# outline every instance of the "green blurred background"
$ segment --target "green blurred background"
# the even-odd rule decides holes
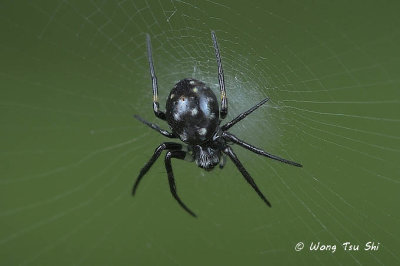
[[[0,109],[0,265],[281,265],[294,264],[394,265],[400,263],[400,211],[400,168],[399,163],[400,141],[400,5],[395,2],[335,1],[169,1],[77,1],[4,1],[0,2]],[[166,139],[132,118],[137,114],[166,128],[166,124],[153,116],[151,86],[145,49],[145,32],[152,36],[154,60],[160,88],[161,107],[165,106],[165,98],[174,84],[182,78],[193,77],[204,81],[218,93],[217,68],[210,36],[210,29],[216,30],[222,55],[231,119],[268,95],[271,101],[232,129],[236,135],[270,152],[302,163],[305,167],[300,169],[263,158],[237,147],[235,151],[273,206],[268,209],[229,161],[224,169],[205,172],[194,164],[180,161],[173,162],[178,190],[184,202],[199,215],[196,220],[184,212],[170,195],[162,158],[145,177],[134,199],[129,192],[140,169],[152,155],[154,148]],[[338,246],[336,252],[309,251],[311,242]],[[346,241],[360,245],[360,251],[346,252],[341,245]],[[364,244],[371,240],[380,245],[378,251],[364,251]],[[305,244],[304,250],[296,252],[295,247],[300,241]]]

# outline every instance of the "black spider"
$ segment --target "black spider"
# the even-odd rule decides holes
[[[225,165],[226,155],[231,159],[246,180],[266,204],[271,207],[270,203],[259,189],[250,175],[243,166],[229,144],[234,143],[257,154],[285,163],[302,168],[301,164],[281,158],[266,152],[239,139],[226,131],[269,100],[265,99],[224,125],[220,126],[221,120],[227,116],[228,109],[223,70],[217,40],[213,30],[211,34],[218,66],[218,77],[221,96],[221,110],[219,110],[217,98],[210,88],[200,81],[189,78],[184,79],[178,82],[171,91],[167,99],[165,113],[159,109],[157,80],[153,63],[150,37],[147,33],[147,51],[153,90],[153,108],[155,116],[167,122],[172,132],[161,129],[158,125],[148,122],[136,115],[137,119],[168,138],[178,138],[187,145],[171,142],[164,142],[156,148],[152,157],[141,170],[133,187],[132,195],[134,195],[140,181],[160,155],[163,150],[167,150],[165,157],[165,163],[170,189],[173,196],[184,209],[193,216],[197,217],[181,200],[177,194],[170,158],[183,159],[191,162],[195,161],[198,166],[206,170],[211,170],[218,164],[221,169]]]

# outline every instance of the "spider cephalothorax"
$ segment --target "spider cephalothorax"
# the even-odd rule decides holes
[[[190,78],[183,79],[176,84],[168,96],[165,113],[159,110],[157,78],[155,74],[152,56],[150,38],[147,34],[147,50],[153,89],[153,109],[156,116],[161,119],[167,121],[171,132],[161,129],[158,125],[148,122],[135,114],[136,118],[168,138],[179,138],[185,145],[172,142],[165,142],[156,148],[152,157],[141,170],[132,190],[134,195],[140,181],[160,155],[166,149],[165,162],[171,193],[181,206],[192,215],[196,216],[181,200],[177,194],[171,163],[172,158],[190,161],[195,161],[198,166],[206,170],[212,170],[217,164],[223,169],[226,155],[230,158],[246,180],[268,206],[272,206],[259,189],[250,175],[243,166],[229,145],[233,143],[253,152],[281,162],[300,167],[301,164],[275,156],[241,140],[227,131],[231,127],[268,101],[268,97],[245,112],[241,113],[231,121],[221,126],[221,119],[225,118],[228,112],[228,107],[222,65],[217,40],[213,30],[211,34],[218,65],[218,77],[221,95],[221,108],[219,108],[217,98],[210,88],[200,81]]]
[[[188,146],[193,150],[193,156],[195,161],[198,166],[205,169],[206,170],[211,170],[217,165],[221,162],[221,158],[222,154],[221,149],[223,145],[218,146],[207,143],[204,145],[195,145],[192,147]]]

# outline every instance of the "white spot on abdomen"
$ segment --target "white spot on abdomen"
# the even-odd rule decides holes
[[[209,116],[210,112],[207,99],[203,97],[201,98],[200,99],[200,108],[207,118]]]
[[[183,141],[187,141],[187,135],[185,131],[181,134],[180,135],[180,139]]]
[[[198,111],[197,107],[196,109],[195,107],[194,110],[193,108],[191,112],[192,116],[193,116],[197,115]]]
[[[175,120],[179,120],[181,119],[181,115],[183,115],[187,112],[189,111],[189,103],[188,99],[184,98],[185,97],[180,97],[180,98],[177,102],[176,106],[174,108],[174,112],[173,110]]]
[[[201,135],[205,135],[207,133],[207,129],[205,128],[200,128],[198,131],[199,134]]]

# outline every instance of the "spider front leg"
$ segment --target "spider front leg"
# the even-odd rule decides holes
[[[164,142],[156,148],[153,155],[143,168],[141,170],[134,184],[132,191],[132,196],[134,196],[138,186],[141,180],[161,154],[163,150],[167,149],[170,150],[180,150],[182,149],[182,145],[178,143],[170,142]]]
[[[218,77],[220,90],[221,96],[221,102],[220,119],[224,119],[228,113],[228,105],[225,87],[224,78],[224,74],[221,59],[220,53],[216,36],[214,31],[211,31],[211,34],[215,51],[218,67]]]
[[[262,155],[271,159],[272,159],[291,165],[298,167],[302,167],[302,165],[298,163],[285,159],[269,153],[252,145],[245,142],[241,140],[234,135],[228,132],[223,132],[222,135],[226,140],[232,141],[232,142],[241,146],[246,149],[251,151],[257,154]]]
[[[158,86],[157,79],[154,68],[152,57],[151,39],[149,34],[146,34],[147,40],[147,52],[149,64],[151,78],[152,82],[153,96],[153,106],[154,114],[159,118],[163,120],[167,120],[166,119],[165,113],[160,110],[159,111],[158,92]]]
[[[195,213],[188,208],[182,201],[179,197],[176,190],[176,186],[174,178],[174,176],[171,164],[171,158],[175,158],[179,159],[184,160],[186,156],[186,152],[185,151],[181,151],[175,150],[177,151],[169,151],[166,153],[165,160],[165,165],[167,172],[170,189],[171,192],[173,196],[184,210],[186,211],[194,217],[197,217]]]
[[[271,207],[271,204],[270,203],[262,193],[256,184],[253,179],[241,163],[234,152],[233,151],[228,145],[223,152],[228,155],[233,162],[246,180],[252,187],[257,193],[262,200],[270,207]]]
[[[224,165],[225,167],[226,161],[226,156],[224,153],[221,157],[220,163],[219,166],[220,169],[223,169]]]

